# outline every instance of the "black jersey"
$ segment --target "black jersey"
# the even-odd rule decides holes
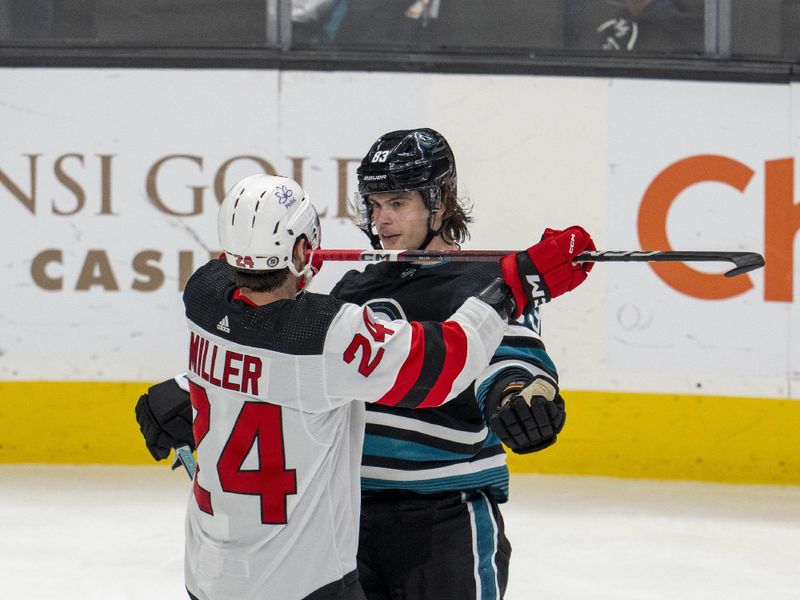
[[[504,502],[508,492],[508,471],[503,447],[498,437],[486,426],[485,399],[493,383],[510,369],[522,370],[526,374],[544,376],[557,383],[557,372],[545,349],[539,333],[538,312],[532,312],[510,326],[488,369],[456,399],[441,407],[422,411],[413,411],[395,407],[367,405],[367,422],[362,467],[362,490],[403,489],[421,493],[482,488],[489,488],[495,498]],[[450,262],[433,265],[382,263],[367,266],[363,272],[349,271],[332,290],[331,295],[346,301],[369,306],[373,311],[394,319],[433,320],[444,318],[469,296],[479,292],[500,275],[499,264]]]

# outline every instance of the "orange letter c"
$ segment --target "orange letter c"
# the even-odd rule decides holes
[[[641,247],[645,250],[671,250],[666,231],[667,216],[671,205],[680,193],[693,184],[710,181],[725,183],[743,192],[755,172],[746,165],[727,157],[715,155],[697,155],[680,160],[670,165],[657,175],[646,191],[641,202],[637,224]],[[653,270],[666,284],[678,291],[692,297],[710,300],[728,298],[742,294],[753,287],[749,276],[725,277],[721,274],[711,274],[699,272],[682,263],[650,263]]]

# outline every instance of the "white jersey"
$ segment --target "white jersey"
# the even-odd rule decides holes
[[[225,261],[213,261],[194,273],[183,295],[190,329],[189,362],[190,395],[195,412],[194,433],[197,444],[198,467],[186,522],[186,586],[200,600],[313,599],[355,573],[360,503],[359,472],[364,432],[364,402],[413,407],[439,406],[465,389],[487,365],[506,327],[491,307],[471,297],[445,324],[381,320],[367,309],[313,293],[256,307],[242,301],[228,281]]]

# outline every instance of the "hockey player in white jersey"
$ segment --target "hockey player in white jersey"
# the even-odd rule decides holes
[[[376,316],[368,309],[320,294],[298,293],[311,274],[305,250],[319,248],[319,219],[304,190],[291,179],[261,175],[242,180],[228,193],[219,210],[218,228],[225,259],[214,260],[197,270],[188,282],[183,297],[190,331],[188,373],[198,465],[186,520],[185,579],[190,597],[203,600],[362,598],[355,571],[360,499],[359,470],[364,432],[364,402],[395,406],[436,407],[461,392],[482,372],[503,336],[507,310],[513,310],[513,298],[501,280],[481,295],[487,302],[471,297],[444,323],[390,321]]]
[[[476,297],[467,298],[445,322],[410,322],[380,318],[365,308],[320,294],[301,293],[311,274],[305,251],[319,247],[319,220],[304,190],[291,179],[261,175],[245,179],[232,188],[220,207],[218,228],[225,259],[212,261],[192,275],[183,294],[189,327],[189,388],[194,417],[184,394],[171,379],[153,387],[137,402],[136,417],[150,453],[158,460],[168,457],[171,448],[185,443],[197,449],[198,465],[186,522],[186,584],[190,597],[199,600],[266,598],[321,600],[364,598],[355,570],[360,503],[359,471],[364,433],[364,403],[407,408],[437,407],[462,393],[486,366],[504,334],[507,317],[540,301],[525,279],[535,274],[536,262],[498,277]],[[516,256],[535,257],[538,244]]]

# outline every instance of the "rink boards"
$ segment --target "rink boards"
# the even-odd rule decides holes
[[[564,390],[569,418],[557,444],[543,453],[521,456],[508,453],[511,472],[601,475],[635,478],[698,480],[739,483],[800,484],[800,463],[796,449],[797,433],[800,429],[800,402],[759,398],[594,392]],[[4,398],[25,398],[23,403],[4,402],[0,427],[0,463],[12,462],[69,464],[155,464],[146,449],[133,416],[135,401],[147,386],[141,383],[92,383],[58,382],[39,383],[0,382],[0,395]]]
[[[511,458],[514,471],[605,474],[635,477],[800,483],[800,455],[793,432],[800,430],[800,312],[797,302],[800,214],[794,161],[800,132],[798,86],[589,78],[233,70],[1,69],[0,118],[6,140],[0,149],[0,200],[4,206],[0,359],[0,462],[129,463],[148,462],[133,416],[134,401],[148,385],[185,369],[187,344],[180,293],[188,274],[216,251],[215,210],[228,185],[253,172],[280,172],[302,181],[323,216],[323,246],[364,247],[367,240],[348,222],[347,198],[353,193],[357,161],[378,134],[397,128],[432,126],[446,135],[457,155],[460,193],[474,202],[472,238],[464,248],[520,249],[537,240],[543,228],[583,224],[605,250],[652,249],[757,251],[767,258],[767,268],[731,280],[721,276],[726,264],[598,265],[584,286],[542,308],[543,338],[559,371],[568,406],[568,425],[557,446],[540,455]],[[348,265],[325,265],[313,289],[326,292]]]

